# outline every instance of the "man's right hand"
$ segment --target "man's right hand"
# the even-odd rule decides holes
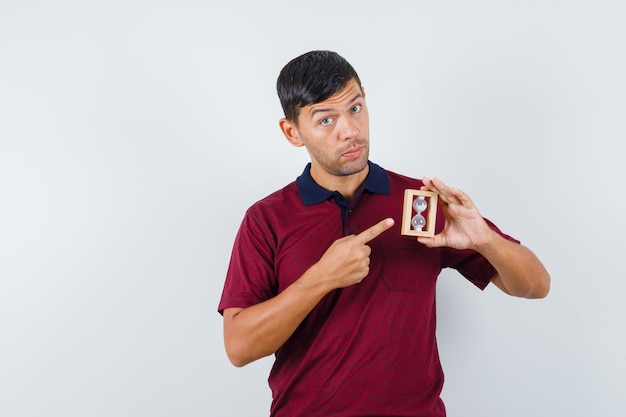
[[[369,274],[369,269],[371,248],[366,244],[388,229],[394,224],[393,218],[387,218],[357,235],[346,236],[335,241],[327,250],[314,267],[318,276],[322,279],[326,280],[332,289],[342,288],[356,284],[362,281]]]

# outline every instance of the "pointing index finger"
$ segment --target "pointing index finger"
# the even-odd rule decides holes
[[[390,228],[394,224],[394,220],[391,218],[386,218],[373,226],[367,229],[355,236],[355,238],[359,240],[360,243],[365,244],[372,240],[385,231]]]

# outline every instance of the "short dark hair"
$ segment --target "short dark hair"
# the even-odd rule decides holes
[[[350,63],[338,54],[332,51],[316,50],[304,54],[291,60],[281,71],[277,81],[277,91],[286,119],[296,122],[301,108],[308,105],[324,101],[342,89],[354,78],[361,87],[361,82],[356,72]]]

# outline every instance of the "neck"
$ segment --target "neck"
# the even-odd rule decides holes
[[[321,186],[330,191],[339,191],[349,202],[353,198],[358,189],[365,180],[369,172],[369,164],[362,170],[354,174],[342,176],[331,175],[324,171],[321,172],[313,166],[311,168],[311,177]]]

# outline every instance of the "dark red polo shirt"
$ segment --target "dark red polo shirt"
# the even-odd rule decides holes
[[[273,396],[271,415],[276,417],[421,416],[445,416],[444,405],[440,399],[443,377],[435,340],[436,320],[435,296],[437,278],[442,268],[453,267],[482,290],[497,272],[486,260],[475,252],[445,248],[429,249],[418,243],[415,237],[401,236],[400,231],[404,189],[420,189],[421,181],[389,172],[370,162],[369,176],[353,200],[349,203],[339,193],[325,190],[314,182],[307,167],[297,180],[253,205],[246,213],[235,241],[219,310],[231,307],[248,307],[272,298],[296,280],[319,259],[333,241],[349,233],[359,233],[387,217],[395,218],[395,225],[369,243],[372,249],[369,275],[359,284],[330,292],[311,312],[288,341],[277,351],[269,382]],[[436,232],[443,228],[444,215],[438,212]]]

